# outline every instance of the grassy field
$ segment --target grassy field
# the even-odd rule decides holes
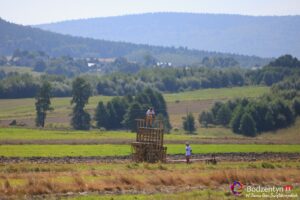
[[[0,70],[5,72],[6,73],[16,72],[19,73],[24,74],[22,73],[30,74],[34,76],[39,76],[37,75],[43,74],[38,72],[32,71],[34,70],[30,67],[20,66],[22,67],[18,66],[0,66]]]
[[[165,94],[164,96],[167,102],[169,103],[181,101],[196,101],[209,100],[222,99],[242,97],[256,97],[261,95],[269,91],[269,87],[262,87],[252,86],[250,87],[236,87],[232,88],[212,89],[206,89],[180,93],[172,94]],[[26,99],[0,99],[0,120],[8,119],[33,118],[35,117],[34,98],[30,98]],[[65,98],[52,98],[52,104],[54,111],[50,113],[48,117],[67,116],[71,113],[70,96]],[[95,109],[97,105],[100,100],[105,102],[109,101],[113,97],[103,96],[94,96],[89,99],[89,104],[87,105],[87,109],[91,110]]]
[[[300,118],[298,118],[295,123],[295,124],[289,127],[284,129],[280,129],[276,131],[273,131],[267,132],[259,136],[258,137],[258,138],[263,140],[267,140],[271,138],[275,140],[290,141],[296,141],[300,142]]]
[[[28,143],[41,144],[70,144],[74,143],[79,144],[101,144],[105,143],[112,144],[128,144],[136,138],[136,134],[129,131],[101,131],[96,129],[88,131],[84,131],[48,129],[39,129],[23,128],[11,127],[9,128],[0,128],[0,144],[24,144]],[[300,144],[299,129],[300,131],[300,119],[297,119],[294,125],[288,128],[279,130],[275,132],[269,132],[261,134],[254,138],[247,137],[233,133],[230,128],[218,127],[204,128],[198,127],[196,133],[191,135],[185,134],[183,130],[172,130],[171,133],[164,136],[166,143],[180,143],[182,144],[189,140],[192,143],[221,143],[254,144],[252,143],[261,144]]]
[[[103,163],[91,161],[72,163],[61,163],[57,162],[43,163],[21,161],[17,163],[0,163],[0,198],[18,199],[35,197],[49,199],[53,198],[81,200],[96,199],[134,200],[139,199],[149,200],[156,199],[173,199],[177,200],[190,199],[237,199],[230,193],[229,186],[233,181],[238,180],[247,185],[266,185],[270,186],[292,184],[294,188],[293,192],[299,194],[300,168],[299,160],[288,160],[284,157],[275,161],[268,158],[264,161],[238,162],[221,161],[216,166],[194,161],[190,166],[182,163],[153,164],[143,163],[132,163],[126,160]],[[53,157],[126,156],[131,154],[130,142],[136,138],[135,133],[124,131],[102,131],[98,130],[84,131],[49,129],[36,129],[11,127],[7,128],[2,127],[0,131],[0,156],[9,157]],[[229,129],[218,127],[205,128],[199,127],[194,135],[187,135],[181,130],[172,130],[171,134],[166,134],[165,138],[168,155],[180,154],[184,159],[185,141],[190,141],[194,154],[228,153],[232,152],[245,153],[251,152],[255,153],[272,152],[300,153],[300,145],[299,136],[300,120],[298,119],[295,125],[286,129],[267,133],[254,138],[249,138],[235,134]],[[176,125],[181,123],[181,118],[188,108],[198,114],[201,110],[209,108],[214,101],[240,97],[256,97],[269,91],[268,87],[242,87],[238,88],[208,89],[174,94],[165,94],[171,119]],[[32,123],[35,115],[34,106],[34,99],[15,99],[13,100],[0,100],[0,120],[23,119],[25,123]],[[71,111],[70,98],[53,98],[53,104],[55,111],[49,114],[50,124],[59,124],[68,127],[69,115]],[[88,107],[92,114],[99,100],[107,102],[111,97],[97,96],[91,98]],[[8,145],[4,142],[16,142]],[[55,142],[50,144],[46,142]]]
[[[300,178],[300,166],[297,161],[270,161],[268,162],[256,161],[250,163],[238,162],[223,162],[216,165],[209,165],[202,163],[195,163],[188,165],[183,163],[167,164],[127,163],[98,163],[94,162],[88,163],[33,163],[27,162],[0,164],[0,193],[1,197],[10,197],[10,199],[20,199],[25,196],[28,198],[38,195],[44,199],[56,199],[59,197],[65,199],[80,199],[84,200],[91,199],[121,199],[125,200],[134,199],[191,199],[238,199],[230,192],[229,185],[238,180],[246,186],[254,185],[273,186],[283,186],[289,184],[294,185],[293,193],[299,194],[299,186],[297,183]],[[244,191],[239,199],[243,199],[247,192]],[[70,196],[65,196],[68,191]]]
[[[19,128],[0,128],[0,141],[7,140],[68,140],[66,139],[71,140],[94,139],[134,139],[135,137],[135,133],[123,131],[105,131],[95,130],[87,131],[65,130],[51,130]]]
[[[224,88],[218,89],[206,89],[193,91],[178,93],[169,94],[165,94],[164,96],[167,102],[186,101],[193,101],[217,99],[219,100],[224,99],[232,98],[253,97],[257,97],[269,91],[269,87],[257,86],[245,86],[243,87]]]
[[[15,140],[22,141],[27,142],[25,141],[46,140],[46,141],[53,140],[87,140],[85,139],[101,141],[102,140],[108,140],[115,141],[113,140],[123,141],[132,140],[136,138],[136,133],[128,131],[102,131],[97,129],[88,131],[64,130],[39,129],[21,128],[13,128],[0,128],[0,142],[5,141],[10,141]],[[185,140],[193,141],[208,138],[235,138],[242,139],[242,138],[250,140],[254,138],[249,138],[239,135],[232,133],[230,129],[226,129],[221,127],[217,127],[213,128],[199,128],[197,133],[189,135],[184,133],[183,131],[174,131],[170,134],[165,134],[165,140],[174,141],[187,141]]]
[[[76,156],[122,156],[131,154],[131,146],[129,145],[103,144],[99,145],[0,145],[0,156],[11,157],[53,157]],[[258,153],[267,152],[296,152],[300,153],[300,145],[270,145],[248,144],[192,144],[193,153],[197,154],[208,153],[218,153],[241,152],[239,153],[248,152],[254,152]],[[169,154],[182,154],[185,152],[185,148],[184,144],[167,144],[168,149],[167,152]]]

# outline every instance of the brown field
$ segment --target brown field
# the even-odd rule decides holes
[[[113,194],[140,193],[145,194],[158,193],[164,193],[208,189],[222,189],[225,195],[231,195],[228,189],[230,183],[236,180],[240,181],[244,184],[282,185],[287,184],[294,183],[294,187],[299,187],[300,179],[300,174],[299,163],[290,161],[288,162],[278,161],[280,162],[254,162],[247,164],[238,162],[230,163],[225,162],[219,165],[207,165],[203,163],[195,163],[190,165],[182,164],[149,164],[143,163],[139,164],[131,163],[103,163],[69,164],[47,164],[23,163],[0,165],[0,182],[2,186],[0,190],[1,197],[21,198],[25,195],[33,196],[36,195],[73,195],[82,192],[104,194]]]

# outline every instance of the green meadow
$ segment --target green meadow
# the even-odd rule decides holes
[[[104,144],[99,145],[0,145],[0,156],[11,157],[53,157],[76,156],[121,156],[130,155],[131,151],[131,145]],[[193,153],[197,154],[212,153],[224,153],[237,152],[241,153],[252,152],[258,153],[269,152],[290,152],[300,153],[300,145],[270,145],[248,144],[192,144]],[[185,152],[185,148],[184,144],[167,144],[168,149],[167,152],[169,154],[182,154]]]
[[[164,96],[167,102],[186,101],[208,100],[212,100],[219,99],[217,100],[226,99],[230,99],[247,97],[252,98],[257,97],[269,91],[269,87],[261,86],[245,86],[243,87],[224,88],[214,89],[205,89],[193,91],[183,92],[179,93],[165,94]]]

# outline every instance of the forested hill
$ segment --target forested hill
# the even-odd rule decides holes
[[[97,18],[59,22],[37,26],[43,29],[76,36],[81,36],[99,39],[104,39],[154,45],[173,46],[185,46],[189,48],[209,51],[226,52],[249,55],[255,55],[263,57],[277,57],[284,54],[291,54],[300,58],[300,16],[244,16],[240,15],[206,14],[173,13],[154,13],[150,14],[129,15],[114,17]]]
[[[232,58],[238,62],[241,66],[250,67],[257,65],[263,66],[271,60],[253,56],[246,56],[231,54],[202,51],[194,50],[183,48],[161,47],[157,46],[139,45],[122,42],[115,42],[77,37],[69,36],[42,30],[35,28],[10,23],[4,20],[0,19],[0,55],[10,55],[17,49],[33,51],[43,51],[52,56],[61,56],[66,55],[74,57],[100,57],[105,58],[118,57],[122,56],[127,58],[132,61],[139,61],[149,54],[159,61],[164,62],[170,62],[176,65],[189,65],[202,62],[203,58],[208,57],[213,57]]]

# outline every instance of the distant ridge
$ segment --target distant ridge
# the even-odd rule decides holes
[[[28,26],[19,25],[0,19],[0,55],[11,55],[14,50],[18,49],[34,51],[43,51],[52,56],[57,56],[68,55],[74,57],[98,57],[100,58],[125,57],[132,61],[138,61],[149,54],[155,57],[158,61],[167,62],[171,62],[175,65],[188,65],[200,63],[204,57],[230,57],[238,61],[241,66],[248,67],[259,65],[263,65],[269,62],[271,60],[254,56],[246,56],[233,54],[212,52],[195,50],[191,50],[184,48],[163,47],[146,45],[140,45],[123,42],[115,42],[78,37],[69,36],[42,30]]]
[[[141,14],[75,20],[71,20],[55,23],[38,25],[37,27],[55,32],[78,36],[116,41],[122,41],[143,44],[166,46],[173,46],[177,47],[182,46],[194,49],[222,52],[228,52],[247,55],[255,55],[263,57],[276,57],[285,54],[291,54],[300,58],[300,16],[251,16],[220,14],[205,14],[183,13],[148,13],[146,14]]]

